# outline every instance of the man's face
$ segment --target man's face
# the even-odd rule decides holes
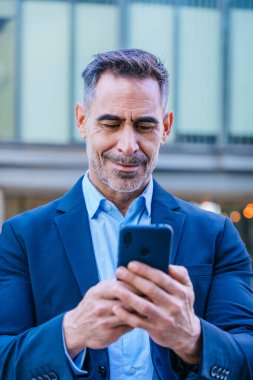
[[[152,79],[145,79],[141,80],[113,75],[105,72],[98,81],[92,101],[87,112],[81,105],[77,105],[76,112],[77,125],[80,129],[82,137],[86,139],[88,160],[89,160],[89,177],[92,182],[105,196],[112,192],[135,192],[142,191],[147,184],[154,169],[157,161],[160,146],[165,140],[170,131],[173,115],[163,113],[158,82]]]

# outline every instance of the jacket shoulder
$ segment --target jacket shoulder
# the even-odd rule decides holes
[[[190,215],[194,217],[195,216],[202,218],[206,218],[215,220],[219,220],[223,222],[227,219],[224,215],[211,211],[205,210],[198,205],[198,204],[183,200],[179,198],[175,197],[176,200],[180,208],[180,212]]]

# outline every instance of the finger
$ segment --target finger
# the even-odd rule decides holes
[[[146,297],[150,300],[156,304],[159,304],[164,303],[168,301],[168,294],[162,289],[153,282],[150,281],[130,271],[126,268],[124,267],[120,267],[117,272],[117,275],[120,280],[124,281],[124,283],[131,284],[131,287],[137,289],[136,293],[142,297]]]
[[[112,300],[104,300],[100,302],[99,302],[95,305],[94,306],[94,313],[97,318],[102,318],[106,316],[110,316],[114,314],[113,313],[112,310],[114,306],[118,304],[120,305],[121,303],[121,301],[117,300],[118,301]]]
[[[135,313],[131,313],[122,307],[118,306],[113,307],[113,311],[117,317],[129,325],[133,328],[137,328],[148,329],[148,321],[146,317],[144,316],[139,315]]]
[[[133,330],[133,326],[132,326],[128,324],[122,324],[118,326],[115,329],[115,333],[119,336],[123,335],[124,334]],[[119,319],[118,315],[117,318]]]
[[[169,275],[177,281],[184,285],[188,286],[192,286],[192,284],[187,270],[185,267],[176,265],[170,265],[169,268]]]
[[[92,297],[92,299],[114,300],[118,299],[115,295],[115,289],[118,285],[116,280],[106,280],[101,282],[90,288],[84,297]]]
[[[139,277],[145,278],[150,282],[157,285],[161,289],[162,289],[168,294],[170,294],[176,297],[185,297],[185,289],[183,285],[179,282],[167,274],[157,269],[151,267],[145,264],[136,261],[132,261],[134,262],[129,263],[128,268],[129,272],[135,274]],[[126,268],[120,267],[117,272],[117,276],[122,280],[135,286],[144,293],[144,291],[146,295],[148,290],[149,293],[152,289],[151,284],[147,288],[143,288],[144,284],[140,282],[137,286],[137,279],[135,283],[133,283],[129,273],[126,272]]]
[[[120,318],[114,313],[114,308],[117,307],[122,307],[119,305],[114,305],[111,310],[111,315],[107,317],[104,318],[103,323],[103,327],[108,330],[111,329],[129,329],[129,324],[124,321]]]
[[[144,294],[138,289],[131,284],[130,283],[124,282],[122,284],[122,280],[120,283],[120,286],[124,286],[125,288],[138,295],[140,295],[144,296]]]
[[[129,311],[133,310],[135,312],[145,317],[153,318],[157,316],[158,310],[157,312],[157,307],[149,300],[129,291],[129,290],[124,287],[119,286],[117,290],[117,297],[121,300],[121,304],[114,306],[113,311],[116,306],[122,307],[121,306]]]

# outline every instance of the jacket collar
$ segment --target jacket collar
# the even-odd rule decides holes
[[[82,187],[83,175],[70,190],[59,200],[59,204],[57,208],[58,211],[66,212],[75,207],[84,203],[84,200],[82,191]],[[176,198],[162,188],[154,178],[153,180],[154,186],[152,203],[159,204],[163,206],[166,205],[166,209],[176,210],[180,207]]]
[[[98,282],[98,274],[89,225],[88,215],[82,191],[82,176],[71,190],[60,199],[57,209],[60,213],[55,219],[56,224],[66,252],[71,266],[79,286],[82,297],[87,290]],[[174,232],[172,251],[170,263],[174,263],[178,247],[180,240],[184,222],[184,214],[181,214],[179,205],[177,201],[172,195],[168,193],[154,180],[154,188],[151,209],[151,222],[154,223],[168,224],[173,228]]]
[[[174,232],[172,248],[170,262],[172,265],[175,261],[176,255],[181,237],[182,232],[184,223],[185,215],[180,212],[180,207],[178,202],[174,196],[167,192],[154,180],[154,192],[153,194],[152,205],[151,222],[155,224],[159,223],[164,224],[168,224],[172,227]]]
[[[57,209],[59,211],[59,215],[55,217],[55,222],[57,227],[70,264],[80,289],[82,298],[88,289],[93,286],[99,281],[92,241],[89,225],[88,215],[82,192],[82,178],[80,178],[73,188],[60,199]]]
[[[83,297],[89,288],[93,286],[99,281],[89,224],[88,215],[82,191],[82,178],[80,178],[73,188],[60,199],[57,209],[60,214],[55,218],[55,222],[64,247],[74,274],[80,289],[80,297]],[[177,201],[172,195],[168,193],[154,180],[154,188],[151,209],[151,223],[163,223],[171,225],[174,231],[172,254],[170,262],[174,263],[178,247],[181,237],[185,216],[180,211],[180,207]],[[151,353],[155,367],[161,378],[167,378],[168,374],[172,380],[176,380],[175,374],[170,370],[169,355],[168,349],[159,346],[151,340]]]

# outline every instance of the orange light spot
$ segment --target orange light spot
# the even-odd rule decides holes
[[[253,204],[249,204],[244,208],[243,213],[244,217],[248,219],[249,219],[253,218]]]
[[[232,211],[230,214],[230,219],[231,219],[233,223],[238,223],[241,219],[241,214],[237,211]]]

